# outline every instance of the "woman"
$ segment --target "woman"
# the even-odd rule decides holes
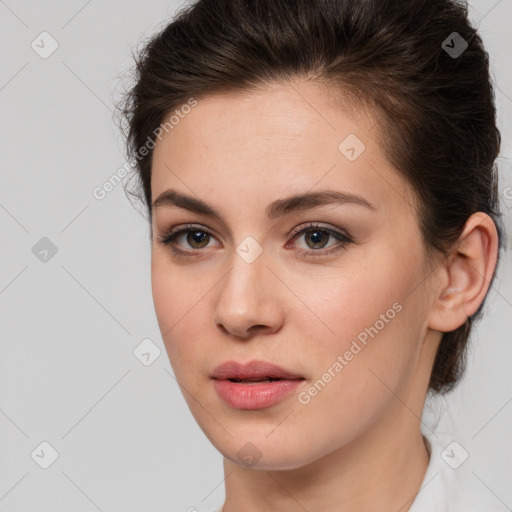
[[[137,80],[121,106],[127,125],[127,147],[134,161],[151,225],[153,298],[159,326],[176,379],[198,424],[224,458],[226,499],[219,512],[316,510],[330,511],[442,511],[499,510],[501,504],[487,489],[477,491],[463,465],[468,453],[447,422],[439,401],[461,379],[468,336],[495,275],[499,251],[496,160],[500,145],[487,53],[462,4],[448,0],[199,0],[185,9],[144,47],[137,59]]]

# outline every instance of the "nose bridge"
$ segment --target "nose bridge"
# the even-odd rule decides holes
[[[221,301],[228,303],[233,300],[238,306],[231,304],[229,305],[232,310],[237,308],[242,312],[244,308],[251,307],[254,312],[257,306],[264,298],[265,290],[264,292],[265,278],[263,275],[265,268],[265,259],[261,256],[249,263],[238,254],[234,254],[231,263],[231,270],[227,273],[222,291]]]
[[[237,249],[237,253],[233,253],[230,271],[226,274],[217,299],[215,317],[216,324],[220,324],[228,331],[239,336],[246,336],[249,329],[255,325],[276,328],[280,320],[280,312],[276,300],[275,285],[271,284],[275,277],[266,267],[268,262],[263,251],[255,257],[249,241],[245,243],[243,241]],[[248,253],[252,257],[247,257]]]

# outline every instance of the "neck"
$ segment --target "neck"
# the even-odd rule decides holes
[[[225,457],[224,467],[226,498],[222,512],[288,512],[292,510],[321,510],[325,512],[363,512],[386,509],[407,512],[419,491],[429,463],[429,454],[420,429],[420,423],[425,400],[425,393],[418,393],[418,387],[412,386],[417,391],[399,399],[393,395],[386,413],[362,435],[348,444],[305,466],[289,470],[261,470],[240,466]]]
[[[224,468],[226,487],[226,499],[222,512],[262,511],[285,512],[292,510],[321,510],[325,512],[360,512],[385,508],[399,512],[407,512],[419,490],[427,469],[429,457],[419,426],[419,420],[406,408],[402,405],[403,414],[394,421],[385,422],[352,443],[307,466],[291,470],[256,470],[240,466],[224,458]]]

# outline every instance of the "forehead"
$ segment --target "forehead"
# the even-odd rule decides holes
[[[153,155],[152,184],[153,201],[167,186],[191,188],[188,193],[218,195],[219,202],[225,200],[223,191],[235,189],[238,197],[250,198],[257,189],[260,196],[264,190],[269,200],[278,194],[302,193],[320,184],[327,187],[348,189],[355,194],[364,194],[373,203],[377,202],[376,193],[388,195],[390,200],[409,199],[410,191],[404,181],[386,160],[376,137],[376,118],[366,110],[356,107],[348,108],[346,102],[338,101],[324,88],[310,82],[299,81],[292,83],[275,84],[254,91],[212,95],[197,100],[197,105],[157,142]]]
[[[350,129],[358,133],[361,138],[368,138],[370,128],[376,123],[367,112],[352,106],[335,104],[334,96],[319,85],[306,81],[298,81],[293,82],[274,83],[252,90],[210,95],[197,100],[197,105],[177,123],[169,133],[167,144],[159,145],[203,144],[204,149],[220,148],[223,144],[230,143],[230,153],[242,152],[249,153],[256,146],[259,152],[264,146],[275,153],[279,153],[277,145],[281,145],[283,156],[285,150],[293,148],[304,151],[321,142],[332,142],[336,146],[336,140],[345,132]]]

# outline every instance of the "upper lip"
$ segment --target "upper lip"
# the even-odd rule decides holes
[[[302,379],[305,377],[284,369],[277,365],[266,361],[257,360],[253,360],[246,363],[240,363],[236,361],[227,361],[217,366],[212,373],[211,377],[218,380],[237,379],[266,378],[268,377],[291,380],[298,379]]]

